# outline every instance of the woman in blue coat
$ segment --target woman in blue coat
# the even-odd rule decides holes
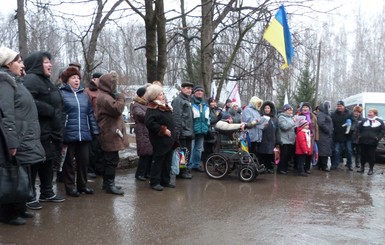
[[[65,160],[63,167],[64,182],[67,195],[75,197],[79,197],[80,193],[93,194],[95,191],[87,186],[87,173],[89,158],[89,144],[92,140],[92,137],[96,137],[99,133],[99,131],[91,104],[87,95],[84,91],[84,88],[80,87],[80,73],[76,68],[70,67],[63,71],[61,76],[64,86],[59,90],[61,91],[64,103],[64,111],[66,115],[64,138],[64,143],[68,146]],[[76,174],[76,181],[75,178],[75,172]]]

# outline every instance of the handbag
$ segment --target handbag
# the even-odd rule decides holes
[[[19,203],[28,201],[32,199],[34,195],[33,196],[33,191],[31,181],[31,177],[30,173],[29,166],[21,165],[18,163],[7,163],[0,165],[0,204],[15,203]]]

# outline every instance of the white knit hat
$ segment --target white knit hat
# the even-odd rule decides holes
[[[4,47],[0,47],[0,66],[8,65],[10,63],[15,59],[18,54],[18,53],[8,48]]]

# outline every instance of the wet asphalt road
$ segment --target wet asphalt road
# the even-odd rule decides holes
[[[363,175],[343,169],[327,173],[313,169],[310,177],[300,177],[292,173],[287,176],[271,174],[261,175],[252,183],[241,183],[236,176],[229,176],[222,180],[213,180],[208,178],[205,173],[195,173],[192,180],[176,180],[177,188],[157,192],[150,189],[148,183],[134,181],[134,169],[120,171],[116,181],[125,191],[124,197],[107,194],[100,190],[101,177],[89,183],[97,192],[93,195],[83,195],[78,198],[68,197],[63,204],[43,203],[43,210],[33,211],[36,216],[25,225],[17,227],[0,224],[0,244],[222,244],[385,244],[385,185],[384,164],[375,166],[374,176]],[[57,187],[59,193],[64,194],[64,189],[61,183]]]

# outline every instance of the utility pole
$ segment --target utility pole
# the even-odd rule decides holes
[[[315,104],[317,104],[313,106],[316,106],[318,103],[318,96],[319,80],[320,67],[321,59],[321,40],[319,44],[319,49],[317,63],[316,80],[315,97]]]

